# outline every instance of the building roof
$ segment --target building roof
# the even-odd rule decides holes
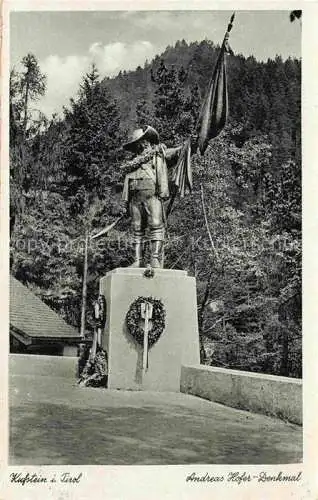
[[[79,338],[79,334],[75,328],[69,325],[55,312],[49,307],[24,285],[11,276],[10,279],[10,326],[19,331],[31,337],[42,338],[58,338],[63,339],[68,338]]]

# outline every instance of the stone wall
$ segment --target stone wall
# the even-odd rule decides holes
[[[60,356],[34,355],[30,354],[9,354],[9,375],[32,375],[69,378],[76,380],[77,366],[78,357]]]
[[[180,388],[181,392],[187,393],[232,407],[248,410],[274,416],[298,424],[302,424],[302,380],[298,379],[221,368],[201,365],[194,366],[183,366],[181,372],[181,379]]]
[[[63,356],[72,357],[77,357],[77,352],[78,350],[76,345],[67,345],[67,344],[63,346]]]

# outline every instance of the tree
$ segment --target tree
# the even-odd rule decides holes
[[[292,212],[299,214],[300,200],[298,190],[291,189],[300,181],[300,174],[290,166],[280,170],[280,176],[285,171],[290,177],[290,185],[284,181],[285,190],[278,190],[277,199],[281,202],[278,220],[274,206],[270,200],[271,192],[267,179],[272,176],[271,163],[271,147],[265,135],[247,139],[242,146],[238,139],[243,131],[242,124],[228,125],[224,133],[213,141],[203,157],[193,156],[194,191],[192,195],[177,203],[169,222],[170,234],[174,234],[173,243],[166,245],[166,261],[168,267],[175,266],[195,273],[197,280],[200,334],[207,354],[207,362],[221,366],[280,374],[299,376],[301,335],[299,295],[301,289],[300,278],[300,257],[299,234],[282,230],[282,222],[290,215],[291,197],[294,205]],[[213,242],[212,247],[206,230],[200,200],[200,185],[204,186],[207,219]],[[269,340],[275,331],[270,326],[275,315],[278,341]],[[215,312],[211,312],[209,306],[210,302],[224,304]],[[289,323],[288,331],[282,327]]]
[[[138,125],[138,126],[143,128],[150,124],[154,122],[154,117],[153,110],[151,110],[150,106],[146,100],[142,99],[136,103],[136,117]]]
[[[45,91],[45,85],[46,79],[45,75],[41,73],[38,63],[34,55],[29,54],[22,59],[21,63],[24,71],[18,73],[14,68],[10,73],[10,182],[11,186],[10,193],[10,228],[12,233],[14,229],[17,219],[22,217],[27,203],[34,197],[34,180],[40,179],[41,177],[37,168],[39,158],[37,154],[37,149],[33,146],[38,140],[40,130],[46,127],[47,123],[46,119],[41,113],[37,117],[30,112],[30,102],[38,99]]]
[[[96,66],[92,65],[91,71],[85,75],[79,89],[78,99],[70,101],[70,109],[65,109],[65,134],[63,138],[62,152],[64,169],[64,178],[60,181],[67,186],[66,195],[68,199],[67,209],[76,226],[77,236],[87,242],[96,225],[101,224],[115,213],[119,206],[119,197],[116,191],[120,173],[118,166],[122,153],[119,147],[121,138],[120,127],[120,118],[116,102],[112,98],[106,88],[101,84],[100,79]],[[93,264],[97,267],[98,255],[93,255],[90,249],[87,249],[87,266],[83,266],[83,255],[77,266],[78,273],[85,275],[85,283],[83,295],[86,302],[86,295],[90,296],[89,283],[88,284],[88,294],[86,294],[86,276],[88,281]],[[84,312],[82,318],[82,330],[84,319]],[[96,283],[94,287],[96,293]]]
[[[152,81],[156,84],[154,95],[155,125],[163,141],[171,142],[171,140],[175,141],[180,135],[180,118],[185,106],[185,102],[184,83],[187,77],[186,73],[182,67],[178,69],[173,66],[168,68],[162,59],[159,66],[155,72],[151,72]]]
[[[23,130],[24,134],[26,134],[29,116],[29,109],[30,101],[35,101],[45,94],[46,86],[46,77],[40,70],[38,62],[36,58],[33,54],[30,53],[22,59],[22,65],[24,70],[21,74],[20,79],[20,91],[23,97]]]
[[[118,177],[118,171],[117,164],[122,154],[119,149],[120,137],[120,117],[116,102],[111,97],[106,88],[101,84],[96,67],[93,65],[90,73],[86,74],[80,87],[78,100],[71,100],[70,109],[65,109],[66,135],[64,139],[63,150],[65,165],[65,180],[68,187],[68,194],[74,213],[82,213],[88,203],[97,198],[105,198],[108,186],[113,177]]]

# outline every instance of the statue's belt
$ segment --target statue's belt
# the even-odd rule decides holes
[[[130,179],[129,182],[129,190],[140,190],[153,189],[155,186],[155,181],[149,178],[139,178],[137,179]]]

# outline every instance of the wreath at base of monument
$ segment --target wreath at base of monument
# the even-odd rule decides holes
[[[158,340],[165,328],[165,319],[166,313],[162,300],[151,297],[138,297],[130,306],[126,316],[126,323],[129,332],[139,344],[143,345],[144,339],[144,322],[141,316],[141,304],[145,302],[150,302],[153,307],[151,322],[151,327],[148,332],[148,343],[149,349]]]

